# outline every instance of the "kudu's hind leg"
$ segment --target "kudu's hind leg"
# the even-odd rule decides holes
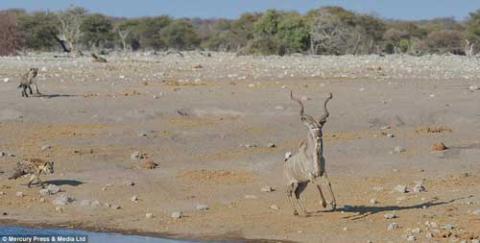
[[[293,211],[293,215],[298,215],[297,207],[296,206],[293,200],[293,195],[295,190],[298,185],[299,184],[293,183],[289,183],[291,184],[288,184],[286,189],[287,197],[288,200],[292,207]]]
[[[300,210],[302,215],[305,216],[307,215],[307,213],[304,206],[301,201],[300,198],[301,193],[305,190],[308,184],[308,182],[300,182],[302,183],[298,183],[296,189],[294,190],[295,196],[295,200]]]

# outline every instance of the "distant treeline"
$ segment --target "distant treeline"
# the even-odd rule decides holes
[[[98,51],[111,50],[135,51],[140,50],[165,50],[169,49],[186,50],[201,49],[205,50],[234,52],[241,54],[282,55],[296,53],[324,55],[363,54],[382,54],[405,53],[415,55],[435,53],[450,53],[462,55],[473,55],[480,50],[480,10],[471,13],[467,21],[459,22],[452,18],[442,18],[419,21],[408,21],[386,20],[370,15],[361,14],[346,10],[340,7],[325,7],[312,10],[304,15],[294,12],[271,10],[261,13],[246,13],[236,20],[222,19],[177,19],[167,16],[135,18],[115,18],[96,13],[89,13],[86,9],[79,7],[73,7],[60,12],[36,12],[30,13],[20,9],[0,10],[0,55],[14,55],[22,51],[46,51],[61,50],[72,53],[84,50]]]

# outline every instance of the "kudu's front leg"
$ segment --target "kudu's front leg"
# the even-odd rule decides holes
[[[326,173],[326,171],[322,177],[325,181],[328,187],[329,193],[332,201],[330,202],[332,209],[332,211],[335,211],[336,207],[336,200],[332,189],[331,182],[330,182]]]

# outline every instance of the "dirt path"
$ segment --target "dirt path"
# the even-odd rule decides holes
[[[474,66],[474,60],[445,58],[439,65],[440,56],[427,59],[399,57],[385,60],[373,57],[279,58],[236,57],[216,53],[213,58],[115,57],[107,64],[91,63],[88,59],[62,60],[38,56],[21,59],[3,58],[0,70],[2,77],[10,77],[10,81],[0,84],[0,150],[6,153],[0,160],[0,217],[1,224],[49,225],[150,234],[199,239],[266,239],[308,242],[401,242],[413,235],[418,241],[442,241],[480,239],[480,106],[480,91],[469,91],[468,87],[478,81],[473,78],[480,73]],[[316,190],[307,187],[304,200],[311,215],[305,218],[292,216],[285,196],[282,163],[285,152],[294,150],[306,133],[297,116],[298,107],[287,98],[289,89],[306,98],[306,112],[317,116],[321,111],[319,104],[330,90],[335,94],[330,107],[331,115],[325,127],[325,155],[338,206],[335,212],[321,208]],[[55,160],[55,174],[43,178],[59,187],[76,201],[62,207],[51,202],[59,195],[41,196],[38,188],[26,188],[27,177],[10,182],[7,178],[18,159],[36,157]],[[50,96],[23,99],[16,87],[14,76],[31,66],[41,67],[40,89]],[[129,158],[137,150],[159,165],[151,170],[143,168],[144,161]],[[398,185],[405,185],[411,190],[421,180],[427,191],[402,193],[393,190]],[[432,144],[444,142],[449,149],[442,152],[432,152]],[[183,212],[183,218],[175,219],[170,215],[177,211]],[[272,186],[274,192],[261,192],[263,186]],[[196,210],[197,205],[208,205],[209,210]],[[393,152],[396,146],[404,148],[404,153]],[[386,219],[385,214],[393,214],[396,218]],[[50,149],[41,150],[44,145],[51,145]],[[15,196],[22,191],[23,197]]]

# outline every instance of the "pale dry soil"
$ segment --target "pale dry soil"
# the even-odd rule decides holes
[[[159,57],[151,60],[113,59],[107,64],[92,63],[89,59],[2,58],[0,75],[11,79],[0,83],[0,150],[16,155],[0,158],[0,210],[0,222],[5,225],[12,224],[43,226],[47,225],[170,236],[183,239],[261,239],[306,242],[405,242],[409,229],[420,228],[420,233],[414,234],[419,242],[480,239],[480,216],[472,213],[480,208],[480,92],[470,92],[467,87],[478,80],[466,79],[461,74],[447,79],[400,78],[372,70],[372,64],[357,65],[356,69],[372,73],[367,77],[346,77],[278,76],[274,68],[270,77],[266,74],[248,76],[248,66],[242,67],[247,76],[236,79],[226,73],[235,69],[235,57],[219,64],[212,58],[197,58],[187,62],[178,57]],[[305,102],[307,113],[318,117],[322,110],[320,105],[330,90],[335,96],[329,105],[331,115],[324,129],[327,169],[339,205],[336,211],[321,208],[318,193],[313,187],[307,188],[303,199],[310,213],[310,217],[295,217],[286,198],[282,168],[285,151],[293,151],[307,133],[298,116],[299,107],[289,100],[288,89],[301,96],[312,98]],[[42,203],[38,187],[26,188],[27,177],[12,181],[7,178],[18,160],[31,157],[55,160],[55,174],[42,177],[49,183],[58,185],[77,201],[57,209],[51,202],[57,195],[46,197]],[[31,66],[43,68],[39,81],[43,97],[22,98],[17,87],[17,76]],[[138,150],[160,165],[155,170],[142,169],[143,160],[131,160],[130,154]],[[422,179],[427,191],[419,193],[401,193],[393,191],[394,186],[404,184],[411,188]],[[431,145],[444,142],[449,149],[443,152],[432,152]],[[81,200],[97,200],[102,204],[96,207],[82,206]],[[184,217],[175,220],[169,216],[176,211],[183,211]],[[438,231],[424,225],[426,221],[438,223]],[[207,211],[195,210],[197,204],[210,205]],[[392,222],[399,224],[397,229],[388,232],[387,227]],[[274,192],[260,192],[263,186],[273,186]],[[392,153],[395,146],[403,146],[406,152]],[[120,205],[121,209],[105,208],[104,203]],[[443,127],[449,129],[431,133],[429,128]],[[394,213],[398,218],[384,219],[386,213]],[[203,77],[196,81],[185,81],[185,77]],[[453,224],[453,230],[441,229],[445,224]],[[426,232],[433,232],[433,239],[426,239]],[[241,144],[254,144],[258,147],[246,148]],[[53,148],[42,151],[41,147],[48,144]],[[129,200],[135,195],[139,196],[137,203]],[[16,192],[23,192],[25,197],[16,197]],[[153,218],[146,218],[145,213],[153,213]],[[278,205],[279,210],[271,209],[272,204]],[[393,138],[386,137],[385,133],[395,134]],[[277,147],[266,147],[273,142]]]

